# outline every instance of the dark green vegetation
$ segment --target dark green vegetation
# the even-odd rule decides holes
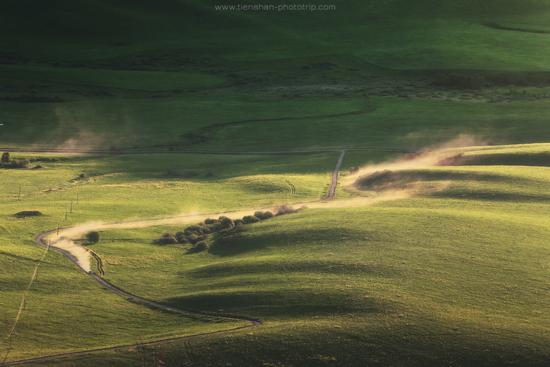
[[[256,215],[242,218],[241,229],[195,241],[198,251],[192,255],[176,234],[182,226],[103,231],[92,248],[108,280],[132,293],[180,308],[261,318],[266,323],[252,330],[176,341],[154,347],[133,347],[43,363],[58,366],[149,366],[165,360],[166,365],[295,367],[300,366],[547,366],[550,359],[548,277],[550,225],[550,150],[549,143],[550,51],[550,0],[335,0],[336,12],[251,13],[214,10],[215,1],[181,0],[57,0],[53,1],[3,0],[0,4],[0,146],[35,151],[52,148],[75,154],[13,153],[0,163],[0,175],[0,329],[3,333],[1,361],[120,345],[133,345],[153,340],[229,329],[242,324],[209,317],[186,317],[138,306],[103,289],[59,254],[36,246],[32,240],[39,232],[94,221],[115,222],[138,218],[148,219],[185,213],[215,213],[315,201],[324,196],[340,149],[347,149],[343,170],[347,175],[363,164],[394,158],[399,154],[462,136],[462,144],[524,144],[469,150],[445,167],[419,167],[381,173],[358,182],[354,192],[338,189],[337,200],[379,190],[415,188],[417,196],[368,206],[316,208],[259,222]],[[163,232],[172,233],[162,247],[150,243]],[[36,212],[44,215],[19,218],[14,214]]]
[[[93,244],[98,243],[100,239],[100,235],[99,232],[95,231],[91,231],[87,233],[85,237],[86,244]]]
[[[348,146],[406,150],[445,140],[465,132],[493,142],[537,142],[550,136],[546,119],[550,82],[546,41],[548,1],[397,1],[336,1],[337,11],[308,13],[256,13],[215,11],[214,1],[168,0],[157,2],[58,1],[54,4],[7,0],[0,7],[0,123],[0,145],[89,149],[204,150],[223,151],[305,149]]]
[[[21,218],[34,217],[40,216],[43,214],[39,211],[31,210],[24,210],[26,211],[21,211],[16,213],[14,216],[17,218]]]
[[[208,218],[199,224],[191,225],[180,231],[174,234],[167,232],[163,234],[160,238],[154,241],[155,244],[163,245],[176,244],[190,244],[193,246],[188,249],[188,253],[196,253],[209,249],[208,240],[219,241],[219,239],[232,233],[242,230],[242,226],[255,223],[272,218],[276,216],[297,212],[297,210],[288,205],[284,205],[276,209],[275,214],[271,211],[257,211],[252,215],[245,215],[244,217],[234,220],[226,216],[220,216],[218,219]]]

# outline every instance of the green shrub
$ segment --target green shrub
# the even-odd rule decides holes
[[[200,235],[206,234],[210,232],[209,228],[205,226],[197,225],[192,225],[186,228],[185,227],[184,233],[189,236],[189,235],[193,234]]]
[[[268,219],[273,217],[273,213],[269,211],[261,212],[263,211],[258,211],[254,213],[254,216],[261,220],[263,220]]]
[[[162,235],[162,237],[155,241],[155,243],[161,245],[176,244],[177,242],[176,238],[173,234],[169,233],[166,233]]]
[[[87,244],[95,244],[99,242],[100,238],[99,232],[95,231],[90,231],[92,232],[88,232],[85,236],[85,239]]]
[[[185,233],[180,231],[175,234],[176,241],[181,244],[184,244],[189,242]]]
[[[225,216],[221,216],[219,217],[219,221],[222,230],[226,229],[230,229],[234,228],[235,225],[233,220],[230,218]]]
[[[192,233],[188,235],[186,235],[187,242],[194,244],[203,240],[206,239],[207,235],[203,234],[200,234]]]
[[[208,245],[206,242],[202,241],[198,242],[193,246],[193,247],[188,250],[188,253],[196,253],[201,252],[207,250],[209,246]]]
[[[206,226],[208,229],[208,233],[214,233],[222,230],[223,229],[223,225],[218,221],[215,222],[211,224]]]
[[[219,220],[211,218],[207,218],[204,222],[206,225],[210,225],[215,224],[219,222]]]
[[[214,229],[215,229],[217,225],[215,224],[211,226],[210,226],[202,223],[198,226],[201,227],[202,234],[206,234],[206,235],[211,233],[215,231]]]
[[[260,221],[256,216],[248,215],[242,218],[243,223],[246,224],[250,224],[255,223]]]

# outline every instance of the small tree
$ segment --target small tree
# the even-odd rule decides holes
[[[273,213],[269,211],[261,212],[263,211],[258,211],[254,213],[254,216],[261,220],[263,220],[268,219],[273,217]]]
[[[221,216],[219,217],[219,221],[220,223],[222,228],[220,229],[230,229],[234,228],[235,225],[233,220],[230,218],[225,216]]]
[[[100,238],[99,232],[95,231],[90,231],[92,232],[88,232],[85,237],[87,245],[88,244],[94,244],[99,242]]]
[[[219,222],[217,219],[207,218],[204,222],[206,225],[210,225],[215,224]]]
[[[178,243],[183,244],[188,243],[188,241],[187,237],[185,233],[180,231],[175,234],[175,237]]]
[[[259,222],[259,219],[256,217],[251,215],[247,215],[242,218],[243,223],[246,224],[250,224],[254,223]]]
[[[9,163],[10,161],[10,153],[8,152],[4,152],[2,155],[1,159],[1,163]]]
[[[184,229],[184,233],[187,235],[195,234],[198,235],[202,235],[209,232],[209,231],[208,227],[197,225],[192,225]]]

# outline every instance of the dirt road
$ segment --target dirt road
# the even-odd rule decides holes
[[[336,191],[338,184],[338,180],[340,173],[341,166],[343,162],[344,157],[347,151],[343,150],[342,150],[337,162],[336,166],[332,174],[331,181],[328,191],[324,199],[327,200],[332,200],[334,199],[336,195]]]

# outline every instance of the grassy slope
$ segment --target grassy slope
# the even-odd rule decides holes
[[[37,145],[91,147],[175,144],[184,149],[265,150],[372,145],[409,150],[465,132],[497,142],[533,142],[549,140],[545,100],[548,96],[547,1],[415,1],[356,1],[339,4],[337,14],[222,14],[197,1],[138,2],[56,1],[55,5],[18,0],[1,2],[0,63],[0,145],[31,147]],[[230,359],[241,365],[325,365],[329,364],[386,365],[496,364],[543,365],[548,358],[548,324],[538,310],[549,307],[543,278],[548,259],[545,185],[548,180],[547,168],[460,167],[513,178],[485,181],[468,174],[439,196],[392,203],[373,208],[304,213],[251,227],[226,243],[226,252],[185,256],[180,248],[156,248],[146,243],[162,229],[114,233],[99,249],[109,257],[108,276],[141,294],[199,308],[219,308],[257,315],[269,320],[263,331],[165,347],[166,360],[211,365]],[[1,171],[1,266],[10,269],[2,278],[2,329],[9,329],[39,250],[30,242],[34,233],[57,226],[78,190],[81,201],[65,224],[89,220],[164,215],[190,210],[216,210],[320,197],[335,159],[333,155],[285,157],[234,157],[154,155],[46,163],[43,171]],[[50,254],[28,299],[12,356],[35,355],[48,351],[105,345],[216,327],[137,308],[95,287],[59,256]],[[104,354],[68,365],[139,365],[140,353]],[[518,152],[504,160],[491,152],[485,164],[548,164],[545,156]],[[453,85],[440,88],[438,70],[463,76],[477,73],[473,88]],[[350,166],[389,156],[383,152],[357,152],[346,157]],[[14,221],[13,212],[38,208],[48,215],[39,219]],[[75,293],[56,294],[59,278]],[[206,137],[203,144],[181,135],[189,132]],[[241,122],[219,126],[214,124],[256,119],[281,119],[276,121]],[[289,175],[298,192],[292,197],[286,180]],[[135,268],[149,269],[136,283]],[[94,177],[70,183],[82,172]],[[280,233],[281,226],[292,229],[286,237]],[[94,318],[84,317],[81,309],[89,309]],[[16,200],[21,185],[23,198]],[[143,288],[153,283],[157,290]]]
[[[257,14],[214,12],[210,3],[166,1],[161,4],[84,1],[58,1],[55,7],[33,3],[34,11],[29,13],[25,2],[6,1],[3,5],[1,68],[0,113],[0,146],[60,145],[65,142],[83,147],[175,144],[188,149],[257,149],[266,147],[284,149],[325,146],[368,145],[375,136],[379,145],[416,146],[447,138],[448,129],[440,124],[440,110],[451,111],[449,115],[461,122],[458,128],[452,119],[452,134],[457,130],[491,136],[518,121],[505,116],[522,115],[527,136],[516,130],[495,138],[500,142],[533,142],[533,136],[546,139],[550,133],[540,112],[542,100],[548,95],[546,75],[535,89],[512,87],[506,82],[475,90],[431,87],[434,70],[479,71],[483,74],[500,70],[506,75],[515,70],[520,80],[529,71],[547,71],[546,34],[492,28],[484,25],[488,19],[503,26],[543,28],[549,7],[547,1],[517,2],[414,2],[346,2],[331,14]],[[221,122],[274,118],[279,121],[243,125],[211,126]],[[206,143],[194,142],[181,135],[189,132],[206,135]],[[393,70],[417,70],[413,80]],[[422,135],[415,142],[399,140],[409,133]],[[479,104],[496,95],[502,96],[492,105]],[[433,138],[424,137],[426,128],[436,132]],[[505,100],[510,93],[519,100],[510,104]],[[225,31],[214,31],[211,24]],[[316,116],[312,119],[287,119]],[[101,18],[101,28],[94,25]]]
[[[266,319],[266,326],[251,335],[192,344],[190,361],[214,366],[222,355],[230,354],[232,362],[241,365],[275,364],[319,366],[336,362],[342,365],[444,365],[452,362],[461,365],[495,365],[506,363],[524,366],[543,366],[549,357],[550,326],[543,310],[549,307],[546,275],[550,253],[546,242],[550,231],[548,199],[545,188],[550,180],[548,167],[501,166],[470,166],[436,169],[430,178],[447,180],[451,174],[462,176],[443,192],[430,196],[380,204],[375,207],[333,210],[310,210],[247,227],[244,231],[215,242],[209,253],[186,255],[180,246],[157,247],[148,243],[166,228],[110,232],[104,235],[105,240],[94,248],[107,260],[107,278],[134,291],[181,306],[246,314]],[[501,165],[516,154],[542,154],[529,147],[500,152]],[[165,350],[167,360],[177,360],[178,352],[171,348]],[[138,268],[144,276],[137,281],[132,275]],[[242,343],[254,343],[254,348],[242,350]],[[293,348],[288,349],[278,343],[282,340]],[[547,153],[548,146],[537,149]]]
[[[305,212],[256,225],[214,246],[212,254],[185,255],[182,247],[157,247],[148,243],[165,229],[160,228],[104,233],[105,241],[94,248],[105,256],[108,278],[138,294],[191,308],[229,311],[257,316],[267,320],[265,330],[232,338],[209,338],[192,344],[190,355],[181,356],[180,347],[163,347],[167,359],[186,359],[216,366],[224,352],[243,365],[261,362],[318,365],[335,360],[347,365],[354,363],[402,363],[406,355],[410,363],[439,365],[453,359],[489,364],[513,359],[522,364],[540,365],[549,352],[542,346],[549,330],[540,311],[549,302],[543,297],[547,231],[545,188],[549,179],[546,167],[504,166],[517,163],[518,157],[544,165],[548,145],[483,149],[479,151],[501,166],[475,166],[437,169],[443,179],[463,177],[438,196],[391,203],[372,208]],[[96,158],[76,157],[46,164],[43,171],[3,171],[2,184],[4,188],[3,225],[10,230],[2,238],[9,243],[1,260],[12,268],[3,308],[10,310],[3,321],[9,327],[27,278],[31,272],[31,261],[13,256],[39,257],[39,250],[29,241],[34,233],[56,226],[78,191],[80,201],[67,223],[80,223],[90,219],[119,219],[170,214],[190,210],[221,210],[293,200],[316,199],[321,195],[336,154],[265,157],[261,156],[217,156],[163,155]],[[134,307],[105,293],[84,278],[62,258],[52,254],[46,259],[56,266],[44,266],[29,298],[14,347],[13,357],[52,351],[146,339],[162,333],[169,336],[182,330],[172,316],[147,315],[137,308],[130,318],[123,310]],[[129,365],[139,364],[140,353],[134,350],[126,353],[100,355],[79,364],[98,363]],[[41,209],[48,217],[22,221],[8,216],[22,209]],[[66,282],[78,282],[78,292],[53,293],[60,276]],[[351,152],[345,165],[349,166],[368,160],[369,152]],[[52,312],[50,304],[77,305],[75,313]],[[135,334],[132,325],[142,324],[141,317],[160,318]],[[280,340],[289,340],[294,350],[281,358]],[[213,325],[189,324],[185,332],[212,329]],[[79,327],[61,331],[55,326],[68,320]],[[85,305],[100,319],[86,317],[79,310]],[[288,179],[297,187],[296,196],[289,196]],[[49,343],[35,335],[57,334]],[[470,355],[457,354],[457,348],[470,348]],[[70,183],[83,171],[89,178]],[[21,201],[16,200],[19,183],[23,183]],[[254,350],[241,347],[254,341]],[[369,353],[360,352],[369,344]],[[105,303],[94,302],[99,296]]]
[[[13,323],[22,296],[33,271],[35,262],[43,253],[31,240],[38,233],[52,228],[95,220],[108,220],[167,215],[188,211],[208,212],[268,205],[293,200],[306,200],[317,199],[322,195],[329,171],[336,159],[336,154],[299,156],[224,156],[165,155],[94,158],[76,156],[41,164],[46,167],[41,170],[3,170],[0,179],[2,190],[1,227],[6,230],[0,234],[2,245],[0,260],[3,269],[9,269],[2,277],[2,309],[1,328],[7,332]],[[39,275],[28,296],[25,309],[14,340],[10,359],[104,346],[138,342],[164,336],[180,335],[231,327],[232,323],[220,325],[204,320],[195,321],[138,307],[104,291],[60,255],[50,252],[39,269]],[[15,219],[12,215],[18,211],[31,209],[43,211],[44,217],[28,219]],[[65,218],[65,214],[73,201],[74,211]],[[86,179],[73,180],[85,172]],[[56,154],[48,157],[60,159]],[[22,195],[18,201],[20,187]]]

